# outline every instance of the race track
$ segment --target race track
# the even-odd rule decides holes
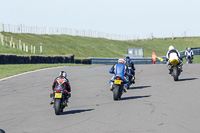
[[[26,74],[1,81],[0,82],[0,129],[4,129],[8,133],[92,133],[200,133],[200,64],[194,64],[188,65],[184,64],[183,71],[180,76],[180,80],[176,82],[173,81],[173,77],[169,75],[166,65],[136,65],[136,84],[131,86],[130,90],[122,95],[122,99],[119,101],[113,101],[112,93],[109,89],[109,79],[113,76],[108,73],[111,66],[76,66],[62,67],[44,70]],[[69,103],[69,107],[65,108],[64,112],[61,116],[56,116],[51,105],[49,105],[50,101],[49,95],[51,92],[51,86],[53,81],[62,69],[63,70],[67,71],[72,88],[72,96]]]

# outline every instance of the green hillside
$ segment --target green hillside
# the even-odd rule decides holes
[[[39,55],[39,46],[43,46],[43,55],[69,55],[74,54],[76,58],[99,57],[124,57],[124,54],[127,54],[127,48],[142,47],[144,48],[144,56],[146,57],[150,57],[153,51],[159,56],[161,56],[165,55],[167,51],[169,46],[172,45],[177,49],[180,51],[182,51],[186,49],[186,47],[200,47],[200,39],[199,37],[193,38],[175,38],[177,39],[173,40],[170,38],[164,39],[166,40],[161,39],[132,41],[119,41],[111,40],[100,38],[94,38],[74,36],[64,35],[45,35],[23,34],[19,34],[7,33],[3,32],[4,37],[8,37],[8,42],[10,42],[10,39],[12,35],[15,43],[15,44],[19,44],[19,40],[21,40],[23,44],[25,42],[29,47],[29,53],[27,53],[18,49],[14,48],[10,48],[9,46],[4,46],[0,45],[0,54],[7,54],[30,55],[34,55],[30,53],[30,46],[32,45],[36,46],[36,54]]]

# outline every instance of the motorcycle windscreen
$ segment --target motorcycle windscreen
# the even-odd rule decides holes
[[[55,98],[62,98],[62,93],[55,93]]]
[[[176,65],[180,62],[179,61],[178,59],[172,59],[174,60],[170,60],[170,63],[174,66],[178,66]]]

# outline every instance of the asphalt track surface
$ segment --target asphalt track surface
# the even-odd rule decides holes
[[[176,82],[173,79],[168,73],[166,65],[136,65],[136,84],[132,85],[130,90],[122,95],[122,99],[118,101],[113,101],[112,93],[109,89],[109,79],[113,76],[108,73],[111,66],[76,66],[62,67],[34,72],[11,78],[6,80],[0,81],[0,129],[4,129],[8,133],[94,133],[176,133],[199,133],[200,131],[200,74],[200,64],[194,64],[188,65],[184,64],[183,71],[180,76],[180,80]],[[56,116],[50,102],[49,94],[51,93],[51,88],[52,82],[61,70],[67,71],[72,88],[72,96],[70,100],[69,105],[64,111],[62,115]]]

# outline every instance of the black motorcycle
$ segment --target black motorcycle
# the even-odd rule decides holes
[[[126,77],[129,81],[130,83],[127,87],[128,90],[133,82],[134,83],[135,83],[134,79],[135,79],[133,75],[131,73],[131,69],[133,68],[129,67],[128,68],[128,72],[130,75],[131,76],[126,75]]]
[[[65,94],[64,90],[62,89],[56,89],[58,88],[54,89],[53,97],[54,99],[54,107],[55,113],[56,115],[60,115],[63,111],[63,110],[67,105],[66,101],[67,97]]]
[[[118,76],[114,78],[113,91],[112,89],[113,93],[113,99],[115,100],[119,100],[121,97],[124,91],[123,86],[124,88],[124,83],[122,78]]]
[[[191,64],[192,62],[192,57],[191,56],[187,56],[186,58],[186,62],[187,64]]]

